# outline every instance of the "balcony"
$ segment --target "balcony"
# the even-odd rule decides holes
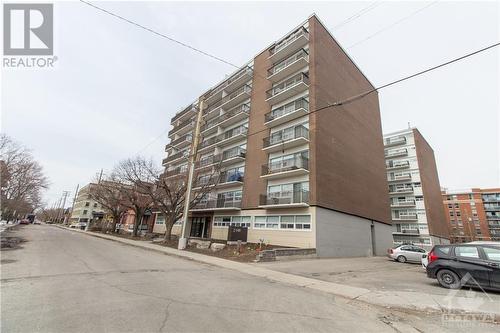
[[[389,194],[404,194],[413,193],[413,187],[409,186],[407,186],[403,187],[389,188]]]
[[[277,179],[282,178],[302,175],[309,174],[308,165],[308,159],[300,156],[296,156],[296,157],[289,159],[284,160],[263,165],[262,170],[261,178],[272,179]]]
[[[399,169],[408,168],[410,165],[409,161],[389,161],[386,165],[387,170],[392,170]]]
[[[211,199],[204,201],[200,202],[190,211],[220,211],[241,210],[241,200],[229,199]]]
[[[174,128],[169,131],[168,135],[169,137],[175,134],[182,135],[186,134],[191,131],[192,131],[194,127],[195,121],[191,119],[189,119],[185,121],[176,126],[174,126]]]
[[[418,218],[417,214],[399,214],[399,216],[393,217],[392,220],[397,221],[414,221],[418,220]]]
[[[172,170],[167,170],[165,173],[165,177],[167,178],[171,178],[183,175],[187,172],[186,168],[183,168],[179,167]]]
[[[305,144],[309,142],[309,130],[305,127],[301,125],[295,127],[290,131],[286,129],[272,134],[271,136],[263,139],[263,150],[267,152],[274,152],[298,146]]]
[[[309,40],[309,32],[303,27],[302,27],[291,34],[283,40],[273,46],[270,50],[270,54],[269,58],[274,64],[281,60],[293,54],[297,50],[303,47],[308,44]]]
[[[407,140],[406,141],[406,137],[402,136],[397,136],[399,137],[386,138],[384,141],[384,145],[385,147],[389,147],[399,145],[406,144]]]
[[[173,154],[162,160],[162,165],[164,165],[167,163],[173,163],[179,161],[179,160],[187,158],[187,157],[189,154],[189,152],[187,151],[183,151]]]
[[[273,127],[290,121],[299,118],[308,114],[309,110],[309,102],[305,98],[301,98],[292,102],[280,107],[273,110],[265,115],[265,125],[269,127]]]
[[[484,210],[487,211],[500,211],[500,205],[484,204]]]
[[[260,201],[259,208],[282,208],[305,207],[309,207],[309,191],[301,190],[303,191],[291,191],[271,193],[264,195],[260,195]]]
[[[242,173],[238,172],[229,172],[225,171],[220,173],[219,183],[217,184],[217,188],[225,188],[233,186],[243,186],[244,176]]]
[[[244,139],[246,137],[248,129],[247,127],[242,125],[227,131],[217,136],[209,138],[201,143],[200,147],[200,151],[205,150],[210,147],[216,145],[219,147],[223,147],[225,146]]]
[[[177,139],[172,141],[168,144],[167,143],[165,151],[166,150],[171,147],[176,147],[174,148],[180,149],[186,147],[192,143],[192,135],[189,133]]]
[[[402,234],[410,236],[412,235],[417,236],[421,235],[419,229],[401,229],[397,228],[400,229],[395,232],[392,233],[395,234]]]
[[[223,109],[227,110],[240,104],[251,97],[252,86],[248,85],[245,84],[245,85],[228,95],[223,98],[220,107]]]
[[[278,84],[274,85],[271,89],[266,92],[266,101],[272,105],[283,101],[293,96],[301,93],[309,89],[309,76],[305,73],[300,73]]]
[[[213,89],[205,100],[209,105],[214,103],[221,99],[224,91],[231,92],[238,87],[249,81],[252,77],[253,71],[251,67],[246,67],[241,70],[228,79],[218,86]]]
[[[408,151],[406,148],[402,148],[402,149],[389,150],[385,152],[385,158],[391,158],[403,156],[407,156],[408,155]]]
[[[309,55],[307,51],[303,49],[284,60],[278,63],[272,67],[268,70],[268,80],[274,83],[278,82],[295,73],[301,70],[308,65],[309,61]]]
[[[410,173],[401,173],[399,174],[395,174],[389,177],[388,178],[388,182],[408,181],[409,181],[412,179]]]
[[[219,126],[223,128],[233,125],[247,118],[249,114],[250,110],[250,106],[247,104],[242,104],[206,122],[201,128],[201,132],[205,135],[209,135],[217,132],[217,127]]]
[[[182,122],[187,120],[190,119],[195,116],[197,111],[195,107],[192,105],[189,106],[189,107],[181,111],[174,116],[171,120],[171,124],[174,125],[175,125],[176,122],[180,121]]]
[[[221,154],[216,155],[212,155],[200,160],[196,164],[196,168],[198,169],[210,166],[217,164],[220,164],[220,166],[225,166],[239,162],[245,161],[246,150],[239,147],[235,147],[225,151]]]
[[[414,207],[416,203],[415,200],[403,200],[401,201],[395,201],[391,202],[391,207]]]

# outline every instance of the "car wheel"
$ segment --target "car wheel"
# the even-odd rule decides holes
[[[458,275],[454,272],[450,270],[446,269],[443,269],[437,272],[437,279],[440,285],[445,288],[450,289],[460,289],[461,287],[461,281]]]
[[[401,263],[405,263],[407,260],[407,258],[405,256],[401,255],[397,257],[397,261]]]

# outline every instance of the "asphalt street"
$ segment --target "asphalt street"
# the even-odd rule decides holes
[[[420,331],[481,332],[496,331],[498,327],[487,326],[475,327],[449,327],[441,321],[441,316],[389,311],[302,288],[279,283],[229,270],[133,247],[46,225],[27,225],[7,231],[10,236],[20,237],[26,240],[19,248],[1,251],[1,332],[301,332],[413,332]]]

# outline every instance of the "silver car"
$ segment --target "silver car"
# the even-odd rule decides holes
[[[428,252],[422,248],[412,245],[401,245],[394,248],[388,249],[387,256],[392,259],[402,263],[409,262],[421,263],[422,256]]]

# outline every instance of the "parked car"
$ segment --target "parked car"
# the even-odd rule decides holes
[[[402,263],[409,262],[421,263],[422,255],[428,252],[422,248],[412,245],[404,245],[404,244],[394,248],[390,248],[387,253],[388,257],[392,259]]]
[[[20,221],[19,224],[24,225],[29,225],[30,223],[31,222],[27,219],[24,219]]]
[[[436,245],[429,253],[428,257],[429,263],[426,270],[428,278],[436,279],[442,287],[450,289],[458,289],[464,286],[480,287],[486,289],[500,290],[500,243],[496,242],[484,242],[480,243],[472,243],[448,245]]]
[[[423,254],[422,255],[421,260],[421,264],[424,269],[426,269],[426,268],[428,264],[428,255],[429,253],[427,252]]]

